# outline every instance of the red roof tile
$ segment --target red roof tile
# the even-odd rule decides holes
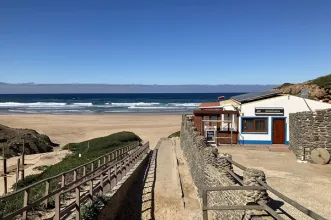
[[[197,107],[200,108],[220,108],[220,102],[210,102],[206,103],[202,103]]]

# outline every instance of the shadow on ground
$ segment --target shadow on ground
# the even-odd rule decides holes
[[[155,153],[151,152],[150,160],[146,166],[139,174],[137,178],[128,192],[125,200],[120,208],[121,212],[116,219],[121,220],[129,220],[127,219],[134,220],[138,219],[149,220],[155,220],[154,213],[154,192],[156,176],[156,167],[157,153],[157,149],[155,149]]]

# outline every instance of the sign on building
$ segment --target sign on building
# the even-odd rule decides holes
[[[255,110],[255,115],[273,116],[283,116],[284,114],[284,108],[262,108],[256,107]]]

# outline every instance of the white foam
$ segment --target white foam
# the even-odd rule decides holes
[[[93,103],[72,103],[74,104],[69,104],[72,105],[86,107],[93,106]]]
[[[127,107],[142,106],[151,106],[160,105],[160,103],[153,102],[151,103],[140,102],[136,103],[105,103],[114,107]]]
[[[202,103],[168,103],[168,106],[175,106],[190,107],[196,107],[200,105]]]
[[[43,102],[27,103],[10,102],[2,102],[4,103],[0,103],[0,107],[41,107],[46,106],[44,107],[62,106],[66,106],[66,103],[62,103],[48,102]]]

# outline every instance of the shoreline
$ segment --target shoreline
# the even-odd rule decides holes
[[[74,116],[76,115],[81,116],[87,115],[85,116],[96,116],[101,115],[99,116],[114,115],[177,115],[188,114],[192,114],[193,110],[192,111],[174,112],[167,111],[161,112],[101,112],[81,113],[35,113],[27,113],[17,112],[19,113],[11,112],[1,112],[0,110],[0,116],[4,116],[13,115],[18,116],[25,115],[23,116],[29,115],[34,116],[41,115],[48,116],[52,115],[59,116],[63,116],[67,115]]]

